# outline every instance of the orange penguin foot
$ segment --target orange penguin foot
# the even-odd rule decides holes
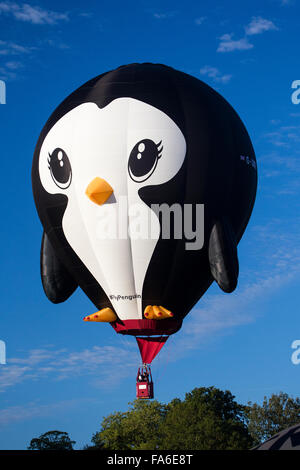
[[[144,315],[146,319],[152,319],[159,320],[173,317],[174,316],[172,312],[161,306],[157,306],[155,305],[153,306],[149,305],[145,308],[144,313]]]
[[[116,315],[111,308],[104,308],[99,311],[93,314],[87,316],[82,320],[86,321],[103,322],[113,322],[117,320],[117,316]]]

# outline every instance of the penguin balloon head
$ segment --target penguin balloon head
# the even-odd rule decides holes
[[[41,253],[41,273],[44,290],[49,299],[55,303],[65,301],[79,285],[99,310],[91,319],[110,322],[117,332],[128,334],[171,334],[179,329],[183,319],[215,279],[223,291],[230,292],[236,288],[238,273],[237,245],[245,230],[254,204],[257,181],[255,153],[245,127],[233,108],[214,90],[198,79],[163,65],[145,63],[127,65],[94,78],[75,91],[58,106],[43,128],[35,150],[32,171],[32,179],[35,202],[44,229]]]

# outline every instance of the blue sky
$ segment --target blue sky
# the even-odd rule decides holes
[[[125,410],[135,397],[135,374],[140,361],[134,338],[117,335],[110,326],[82,322],[83,316],[94,312],[94,306],[79,289],[65,304],[53,305],[45,298],[39,276],[39,255],[42,230],[33,201],[30,176],[33,151],[42,127],[55,107],[71,92],[90,78],[121,65],[134,62],[151,62],[164,63],[203,80],[220,92],[234,107],[246,125],[257,155],[259,176],[258,194],[252,218],[239,246],[240,274],[238,287],[232,295],[223,294],[216,285],[212,286],[186,319],[180,332],[172,336],[153,364],[156,398],[163,403],[184,395],[195,387],[214,385],[231,391],[239,402],[257,401],[282,390],[296,397],[299,389],[300,366],[291,362],[292,342],[300,338],[300,293],[299,284],[300,262],[300,106],[292,102],[292,81],[300,79],[299,38],[299,0],[244,1],[202,2],[174,1],[80,2],[55,1],[27,3],[0,1],[0,78],[6,82],[6,104],[0,106],[1,191],[1,295],[0,340],[6,342],[8,364],[0,365],[0,449],[25,449],[32,438],[54,428],[68,432],[79,448],[90,441],[93,433],[99,430],[102,418],[117,410]]]

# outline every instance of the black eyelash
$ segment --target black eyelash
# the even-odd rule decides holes
[[[162,143],[162,140],[157,144],[156,145],[158,152],[158,158],[160,158],[162,156],[163,146],[160,148],[159,148]]]
[[[51,155],[48,151],[48,156],[47,160],[48,164],[48,168],[50,169],[50,163]]]

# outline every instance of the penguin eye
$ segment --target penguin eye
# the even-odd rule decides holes
[[[68,157],[65,151],[60,148],[56,148],[53,152],[48,154],[48,165],[53,180],[58,187],[65,189],[69,187],[71,183],[72,176],[72,172],[70,162]]]
[[[145,139],[140,141],[135,145],[131,151],[129,158],[128,165],[128,169],[131,179],[137,182],[142,182],[148,179],[152,174],[157,166],[158,160],[161,156],[163,148],[161,145],[162,141],[157,144],[149,139]]]

